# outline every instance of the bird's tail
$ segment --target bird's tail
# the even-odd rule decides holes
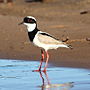
[[[72,45],[71,45],[64,43],[62,44],[60,44],[59,47],[61,47],[73,49]]]
[[[67,48],[73,49],[72,45],[67,44]]]
[[[73,49],[72,45],[67,44],[63,42],[62,47]]]

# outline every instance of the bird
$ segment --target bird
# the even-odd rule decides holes
[[[72,46],[62,41],[61,41],[52,35],[46,32],[44,32],[38,29],[36,18],[32,16],[27,16],[25,17],[24,17],[22,22],[20,23],[19,24],[19,25],[24,24],[26,26],[28,33],[29,40],[34,44],[32,45],[34,45],[40,48],[41,50],[41,55],[42,59],[41,57],[39,68],[36,70],[33,71],[36,72],[40,72],[42,68],[42,64],[44,60],[45,56],[44,54],[46,53],[46,61],[44,69],[41,71],[46,72],[47,70],[47,68],[49,59],[49,55],[48,50],[52,49],[56,49],[60,47],[67,48],[71,48],[72,50]]]

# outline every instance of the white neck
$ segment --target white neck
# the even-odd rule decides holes
[[[36,23],[33,24],[29,24],[23,23],[27,26],[28,32],[32,32],[36,27]]]

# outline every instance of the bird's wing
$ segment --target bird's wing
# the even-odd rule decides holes
[[[51,35],[47,33],[43,32],[39,32],[41,33],[38,33],[38,39],[41,43],[48,44],[55,44],[53,45],[65,44],[61,41],[60,41]]]

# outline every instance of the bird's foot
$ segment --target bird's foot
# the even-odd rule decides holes
[[[31,72],[41,72],[41,70],[42,69],[37,69],[39,70],[34,70]],[[45,69],[43,70],[42,71],[42,72],[46,73],[47,70]]]
[[[45,69],[43,70],[41,71],[45,73],[46,73],[47,70]]]
[[[34,70],[31,72],[41,72],[41,70],[39,69],[38,70]]]

